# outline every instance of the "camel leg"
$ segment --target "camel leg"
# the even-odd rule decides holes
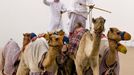
[[[77,73],[77,75],[83,75],[83,72],[82,68],[79,63],[75,60],[75,64]]]
[[[93,75],[99,75],[99,59],[97,57],[93,57],[91,61],[91,68],[93,71]]]
[[[57,70],[54,74],[55,75],[57,75],[57,71],[58,72]]]
[[[29,71],[30,71],[28,67],[26,65],[24,61],[24,57],[22,56],[18,67],[16,75],[29,75]]]
[[[58,67],[55,61],[54,62],[53,66],[54,70],[54,75],[57,75],[58,71]]]

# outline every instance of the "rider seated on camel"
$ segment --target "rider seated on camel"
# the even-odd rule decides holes
[[[69,37],[73,35],[73,34],[78,32],[83,28],[84,28],[81,22],[80,22],[76,23],[74,30],[72,31],[74,32],[70,32]]]
[[[30,37],[32,42],[36,40],[37,39],[37,35],[34,33],[29,34],[32,36]]]
[[[59,32],[53,32],[56,33],[58,35],[63,35],[64,36],[63,40],[63,44],[64,44],[61,52],[63,55],[67,53],[65,52],[68,52],[69,44],[69,39],[70,39],[75,36],[72,35],[79,33],[81,30],[84,30],[84,28],[81,22],[78,22],[76,25],[75,29],[73,31],[69,36],[70,37],[65,36],[64,34],[65,34],[63,30],[57,31]]]

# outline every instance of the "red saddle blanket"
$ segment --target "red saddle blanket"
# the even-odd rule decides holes
[[[70,44],[68,51],[69,53],[74,54],[77,52],[79,45],[81,39],[83,35],[87,30],[88,32],[88,30],[81,27],[81,28],[78,29],[80,30],[75,30],[74,32],[69,35],[69,46]]]

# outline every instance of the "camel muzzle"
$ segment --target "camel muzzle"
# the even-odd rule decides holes
[[[131,35],[129,33],[125,32],[120,32],[121,39],[124,40],[130,40],[131,39]]]

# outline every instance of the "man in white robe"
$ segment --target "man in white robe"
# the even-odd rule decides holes
[[[57,30],[58,29],[63,29],[62,22],[62,13],[66,12],[66,8],[65,7],[60,1],[61,0],[55,0],[52,2],[50,2],[46,0],[44,0],[44,4],[48,6],[50,6],[51,12],[51,21],[48,27],[48,32],[53,32]]]
[[[43,37],[41,38],[37,38],[36,34],[35,33],[31,33],[31,41],[27,46],[25,49],[22,57],[20,63],[17,73],[17,75],[24,75],[28,74],[27,71],[28,73],[29,71],[29,75],[44,75],[45,72],[41,69],[38,67],[38,65],[41,59],[43,54],[48,51],[48,47],[49,49],[47,42]]]
[[[2,64],[0,67],[2,67],[3,71],[2,70],[2,74],[7,75],[16,75],[17,65],[18,61],[17,63],[20,53],[20,48],[16,42],[11,39],[5,46],[3,50],[2,51],[2,55],[1,53],[2,58],[0,62],[0,64]]]
[[[69,17],[70,19],[69,24],[70,28],[69,31],[72,32],[73,32],[78,22],[81,22],[83,27],[86,28],[86,22],[88,14],[87,7],[88,6],[85,6],[87,3],[92,5],[93,7],[93,2],[90,0],[75,0],[73,4],[73,10],[71,10]]]

